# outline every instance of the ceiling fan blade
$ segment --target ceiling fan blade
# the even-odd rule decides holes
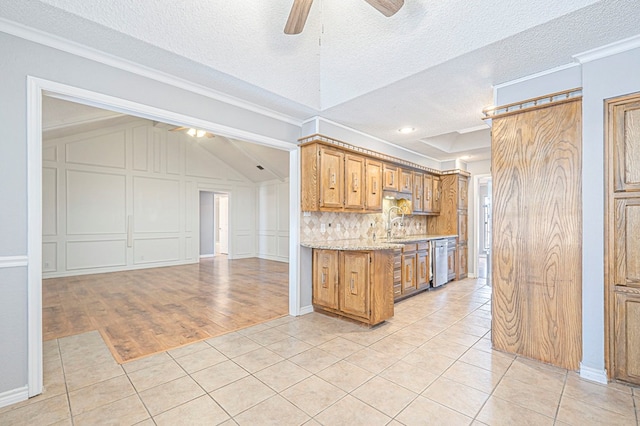
[[[284,33],[290,35],[297,34],[301,33],[303,29],[311,7],[313,0],[294,0],[287,22],[285,26]]]
[[[171,132],[176,132],[186,130],[190,128],[186,127],[180,126],[182,127],[176,127],[172,129],[168,130]]]
[[[404,4],[404,0],[364,0],[387,17],[389,17],[393,15],[401,9]]]

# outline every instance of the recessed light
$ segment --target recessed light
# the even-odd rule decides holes
[[[414,132],[416,129],[413,127],[403,127],[399,129],[398,128],[398,132],[403,133],[401,134],[406,134]]]

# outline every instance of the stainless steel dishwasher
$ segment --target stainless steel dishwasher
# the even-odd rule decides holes
[[[448,282],[448,267],[447,256],[448,244],[447,239],[439,239],[437,240],[432,240],[433,266],[433,275],[432,286],[437,287]]]

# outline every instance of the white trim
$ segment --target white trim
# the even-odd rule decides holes
[[[28,266],[28,256],[2,256],[0,259],[0,269],[4,268],[8,268],[21,267]]]
[[[316,127],[317,132],[321,133],[319,129],[319,122],[322,121],[335,126],[355,133],[387,145],[404,151],[413,155],[427,159],[435,162],[440,163],[441,161],[418,152],[401,146],[377,137],[373,136],[361,131],[339,123],[333,121],[322,117],[317,117],[318,119]],[[422,142],[421,140],[418,141]]]
[[[494,105],[496,102],[496,96],[497,90],[506,87],[517,84],[551,74],[568,69],[576,67],[580,67],[580,63],[570,63],[556,67],[526,76],[517,79],[494,85]]]
[[[43,389],[43,360],[42,337],[42,92],[39,81],[27,75],[27,201],[28,205],[27,240],[28,271],[27,292],[27,345],[28,350],[27,359],[27,377],[28,393],[30,397],[40,394]]]
[[[87,59],[110,66],[194,93],[254,112],[280,121],[299,126],[301,125],[301,120],[258,105],[191,82],[181,78],[141,65],[57,36],[4,19],[0,17],[0,31],[30,41],[66,52]]]
[[[29,397],[28,386],[23,386],[25,387],[13,389],[0,394],[0,408],[4,407],[20,402],[27,400]]]
[[[640,47],[640,35],[630,37],[606,45],[573,55],[572,57],[581,64],[593,61],[617,54]]]
[[[199,258],[201,259],[208,258],[212,258],[216,256],[215,254],[207,254],[203,255],[200,255]]]
[[[304,315],[315,312],[314,311],[312,304],[307,306],[301,307],[299,311],[299,315]]]
[[[581,363],[580,366],[580,377],[587,380],[603,384],[607,384],[608,380],[606,370],[599,370],[594,368],[588,367]]]
[[[301,291],[300,286],[300,247],[299,243],[300,225],[300,148],[290,152],[289,161],[289,266],[289,315],[294,316],[300,315],[300,306],[301,302],[300,295]]]

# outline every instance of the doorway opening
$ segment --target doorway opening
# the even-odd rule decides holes
[[[491,282],[491,253],[492,225],[491,227],[492,216],[491,177],[478,177],[477,208],[478,213],[477,218],[477,272],[478,278],[485,279],[489,286]]]
[[[228,255],[229,249],[229,245],[228,241],[229,237],[229,195],[225,193],[218,193],[211,191],[206,191],[200,190],[200,217],[199,222],[200,236],[200,259],[208,258],[220,255]]]

